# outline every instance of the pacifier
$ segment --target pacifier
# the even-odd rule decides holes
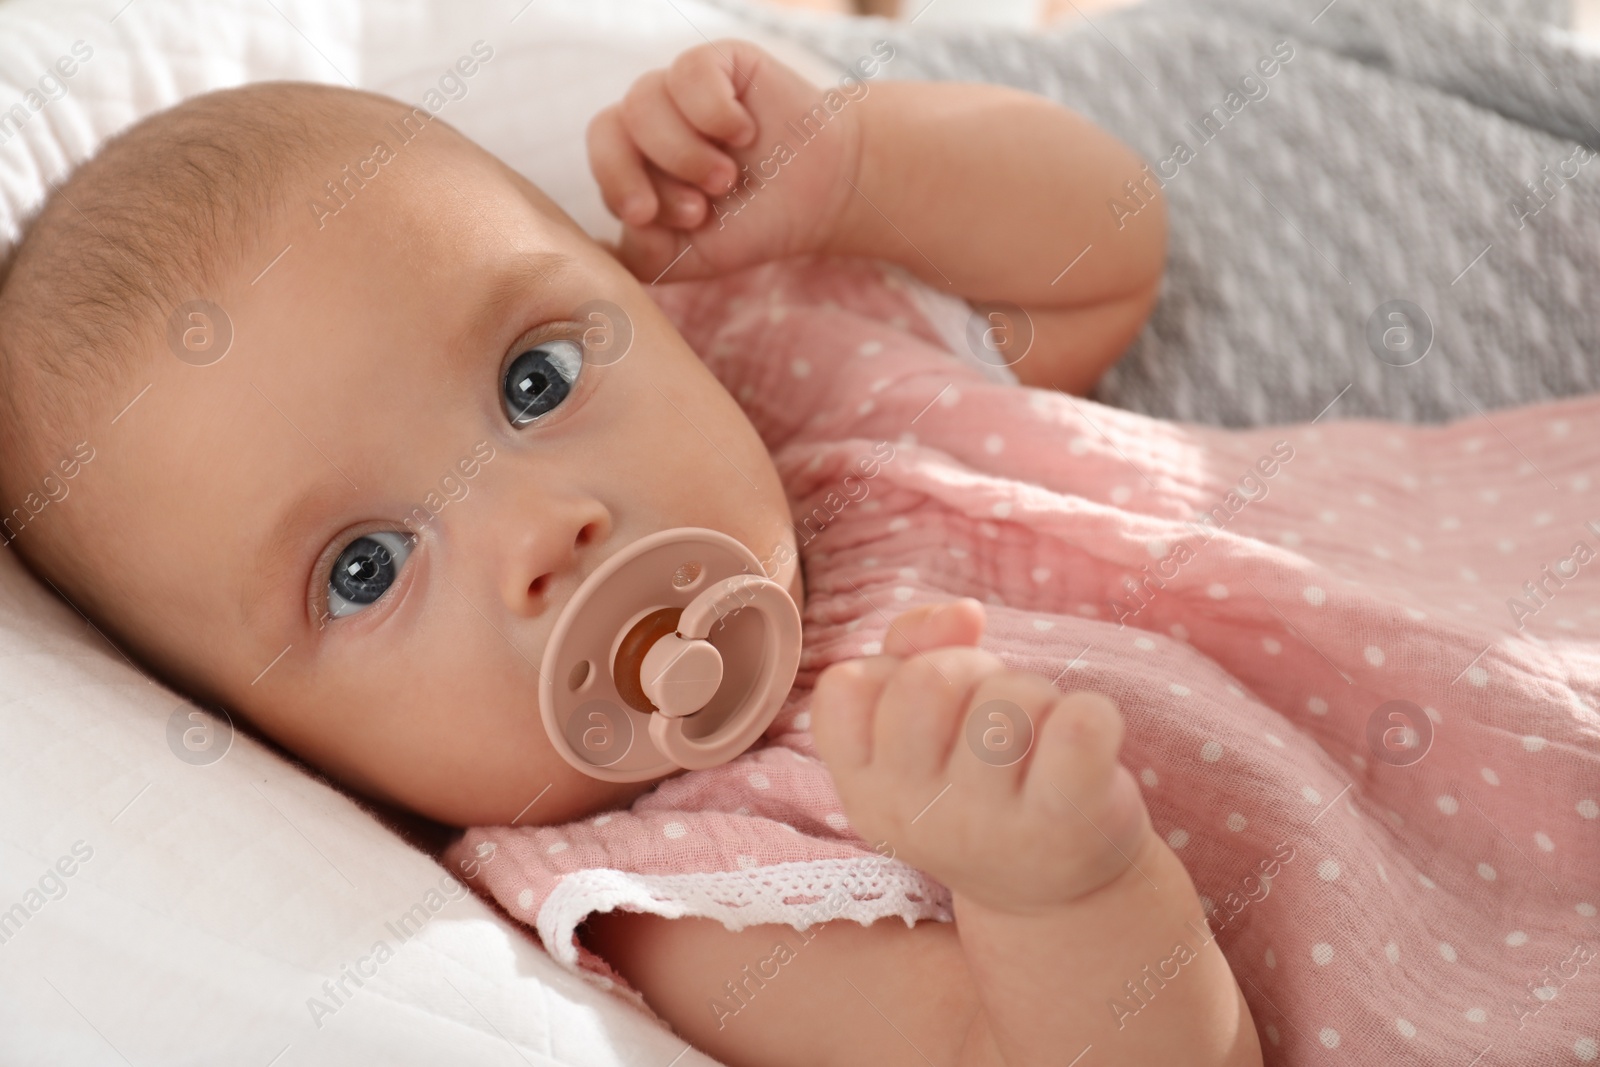
[[[572,766],[594,778],[617,782],[641,781],[683,769],[702,769],[726,762],[747,749],[771,723],[795,680],[801,646],[800,613],[786,589],[765,577],[760,561],[747,547],[725,533],[684,526],[647,535],[608,558],[586,578],[560,613],[542,659],[539,698],[541,720],[556,751]]]

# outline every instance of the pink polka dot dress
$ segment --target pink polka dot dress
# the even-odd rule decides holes
[[[1114,697],[1129,724],[1122,759],[1140,780],[1155,826],[1190,871],[1211,921],[1187,947],[1213,939],[1232,962],[1272,1063],[1584,1064],[1600,1055],[1600,397],[1576,398],[1431,428],[1340,420],[1239,431],[1164,422],[1026,386],[967,352],[960,313],[900,270],[869,260],[819,259],[770,264],[720,279],[656,286],[652,295],[751,417],[786,484],[805,574],[804,649],[795,686],[766,737],[732,763],[666,780],[627,809],[556,827],[474,827],[446,853],[449,865],[476,859],[476,885],[535,930],[554,959],[638,1002],[637,994],[573,936],[587,914],[616,908],[717,919],[733,930],[760,923],[951,921],[947,890],[854,832],[808,734],[816,675],[832,662],[878,652],[891,618],[916,605],[972,595],[988,606],[984,645],[1013,667]],[[1154,960],[1137,981],[1107,990],[1107,1012],[1131,1022],[1177,973],[1171,960]]]

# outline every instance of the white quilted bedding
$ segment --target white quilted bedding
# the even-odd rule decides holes
[[[244,736],[190,717],[194,707],[143,677],[79,617],[0,549],[0,1064],[230,1064],[287,1067],[312,1064],[712,1064],[653,1020],[557,968],[521,930],[470,896],[461,897],[430,858],[403,843],[349,800]],[[704,38],[743,32],[730,16],[691,0],[508,0],[498,3],[439,0],[105,0],[8,0],[0,4],[0,246],[9,242],[49,185],[105,138],[146,113],[208,89],[269,77],[345,82],[422,103],[428,91],[440,93],[438,113],[527,174],[599,237],[613,233],[583,161],[582,128],[638,74]],[[835,76],[821,61],[767,41],[773,50],[820,81]],[[179,757],[188,731],[210,746],[192,763]],[[492,52],[467,78],[451,71],[458,58]]]

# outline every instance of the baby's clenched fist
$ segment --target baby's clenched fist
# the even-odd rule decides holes
[[[1134,778],[1117,760],[1124,724],[1110,698],[1094,693],[1063,694],[1042,675],[1007,669],[998,657],[976,647],[984,621],[982,605],[968,599],[906,612],[892,624],[881,655],[838,663],[821,672],[813,696],[813,734],[855,829],[869,840],[887,839],[899,857],[927,872],[958,894],[992,909],[1022,913],[1055,907],[1086,895],[1125,872],[1153,833]]]
[[[850,95],[818,88],[750,41],[723,39],[685,50],[668,68],[641,75],[620,103],[598,112],[587,130],[590,164],[608,209],[625,224],[616,254],[641,280],[652,281],[670,266],[673,281],[719,274],[774,259],[822,251],[851,195],[860,155],[859,111],[870,87],[857,80]]]

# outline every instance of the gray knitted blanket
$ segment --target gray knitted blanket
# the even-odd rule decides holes
[[[1600,389],[1600,160],[1600,49],[1570,34],[1560,0],[1156,0],[1044,33],[777,13],[736,0],[722,3],[848,67],[884,38],[896,48],[880,77],[993,81],[1039,93],[1087,115],[1141,151],[1168,198],[1172,234],[1163,295],[1145,330],[1097,391],[1103,402],[1160,417],[1224,425],[1252,425],[1309,420],[1321,415],[1429,422]],[[1105,211],[1137,211],[1138,189]]]

